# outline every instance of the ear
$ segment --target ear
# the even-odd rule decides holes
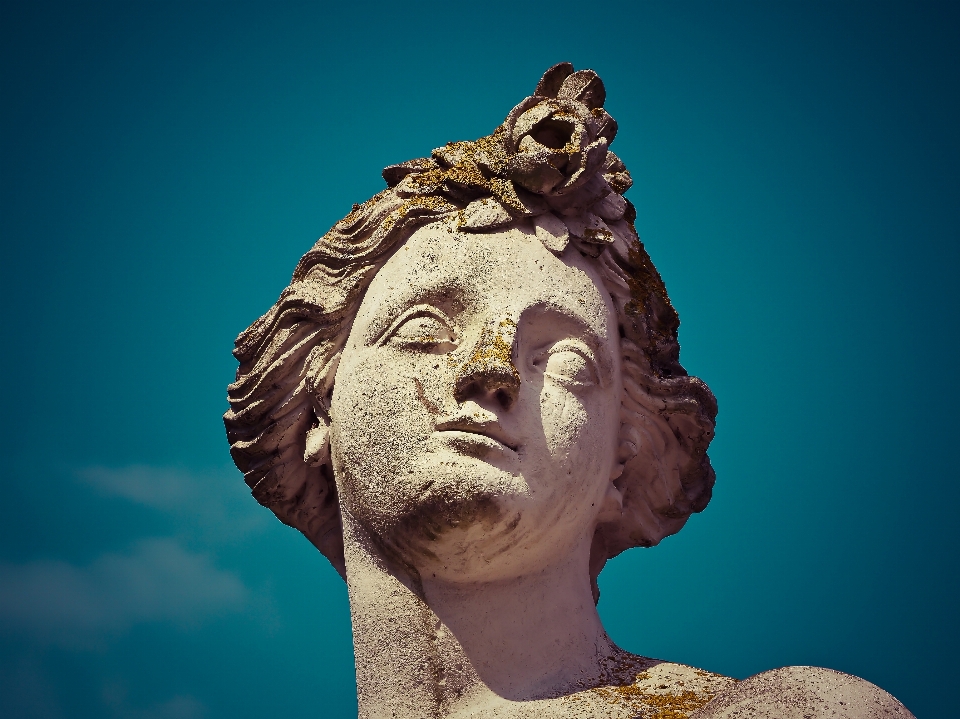
[[[623,508],[623,494],[616,486],[611,478],[607,484],[605,492],[601,502],[598,514],[598,522],[602,523],[616,521],[620,519]],[[615,465],[615,474],[620,475],[616,470],[617,467],[622,473],[623,465],[619,463]]]
[[[304,455],[304,461],[308,466],[317,467],[328,463],[330,458],[329,426],[321,421],[319,425],[307,431]]]
[[[336,372],[341,355],[339,351],[330,356],[326,355],[321,347],[314,347],[308,355],[305,364],[305,387],[311,399],[316,426],[307,431],[303,459],[308,466],[317,467],[330,463],[330,421],[329,406]]]
[[[314,347],[307,356],[304,367],[305,372],[304,386],[311,399],[315,414],[321,425],[330,425],[329,408],[335,377],[341,356],[339,351],[330,356],[325,353],[324,348]]]

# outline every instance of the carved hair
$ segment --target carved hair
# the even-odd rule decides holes
[[[339,359],[367,287],[378,270],[419,227],[436,222],[452,222],[462,232],[485,232],[528,222],[548,249],[560,255],[569,245],[593,260],[616,307],[621,339],[623,389],[618,458],[625,468],[615,483],[624,497],[621,519],[598,527],[591,554],[590,571],[596,598],[596,579],[606,560],[631,547],[652,545],[680,530],[691,513],[701,511],[710,499],[715,476],[706,453],[713,434],[717,403],[704,382],[687,375],[679,363],[678,318],[658,273],[636,234],[634,207],[622,196],[633,182],[622,162],[606,148],[616,135],[616,123],[602,108],[606,92],[598,76],[590,70],[575,72],[569,63],[561,63],[546,72],[534,95],[521,102],[492,135],[473,142],[450,143],[424,158],[385,168],[383,175],[389,186],[338,222],[300,261],[289,284],[273,307],[238,337],[234,353],[240,363],[235,382],[228,387],[230,409],[224,417],[232,455],[257,501],[272,510],[281,521],[301,531],[344,575],[343,544],[338,500],[328,452],[329,403]]]

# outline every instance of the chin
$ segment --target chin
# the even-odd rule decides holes
[[[529,489],[523,477],[474,457],[450,453],[438,453],[424,458],[421,465],[405,476],[388,478],[377,484],[376,497],[364,492],[351,492],[350,513],[364,525],[387,551],[414,568],[423,576],[442,577],[452,581],[471,581],[489,579],[516,563],[510,559],[531,539],[523,519],[534,515]]]

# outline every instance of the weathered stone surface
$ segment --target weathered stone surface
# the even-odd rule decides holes
[[[713,436],[716,401],[706,386],[680,366],[676,315],[659,275],[634,231],[635,208],[622,196],[633,183],[624,164],[608,149],[618,127],[603,107],[606,90],[596,73],[563,63],[547,71],[533,96],[523,99],[488,137],[446,144],[425,157],[390,166],[382,172],[388,187],[347,214],[304,255],[276,304],[236,340],[237,373],[224,419],[233,457],[257,501],[304,534],[332,563],[348,583],[353,626],[360,716],[366,719],[573,717],[657,718],[760,716],[785,697],[798,697],[790,707],[845,707],[847,717],[871,718],[889,697],[863,681],[838,685],[827,670],[780,671],[741,682],[692,667],[631,655],[609,640],[597,614],[597,576],[608,559],[631,547],[656,545],[709,503],[715,478],[706,451]]]
[[[460,228],[469,230],[492,229],[511,223],[514,218],[505,208],[502,204],[493,198],[482,198],[472,202],[464,209],[464,218]]]
[[[565,223],[561,220],[551,213],[546,213],[534,218],[533,222],[537,238],[550,250],[556,254],[561,254],[566,247],[569,241],[569,232]]]
[[[691,719],[913,719],[913,714],[891,695],[875,685],[855,676],[820,667],[793,666],[768,671],[751,677],[727,689],[700,711],[693,715]]]

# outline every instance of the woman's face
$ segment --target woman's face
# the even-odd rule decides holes
[[[433,224],[415,233],[379,271],[365,294],[337,369],[331,408],[331,450],[342,508],[421,571],[463,581],[518,576],[589,543],[615,467],[621,391],[618,326],[611,302],[594,268],[573,248],[557,258],[531,234],[518,229],[486,234],[463,234],[444,224]]]

